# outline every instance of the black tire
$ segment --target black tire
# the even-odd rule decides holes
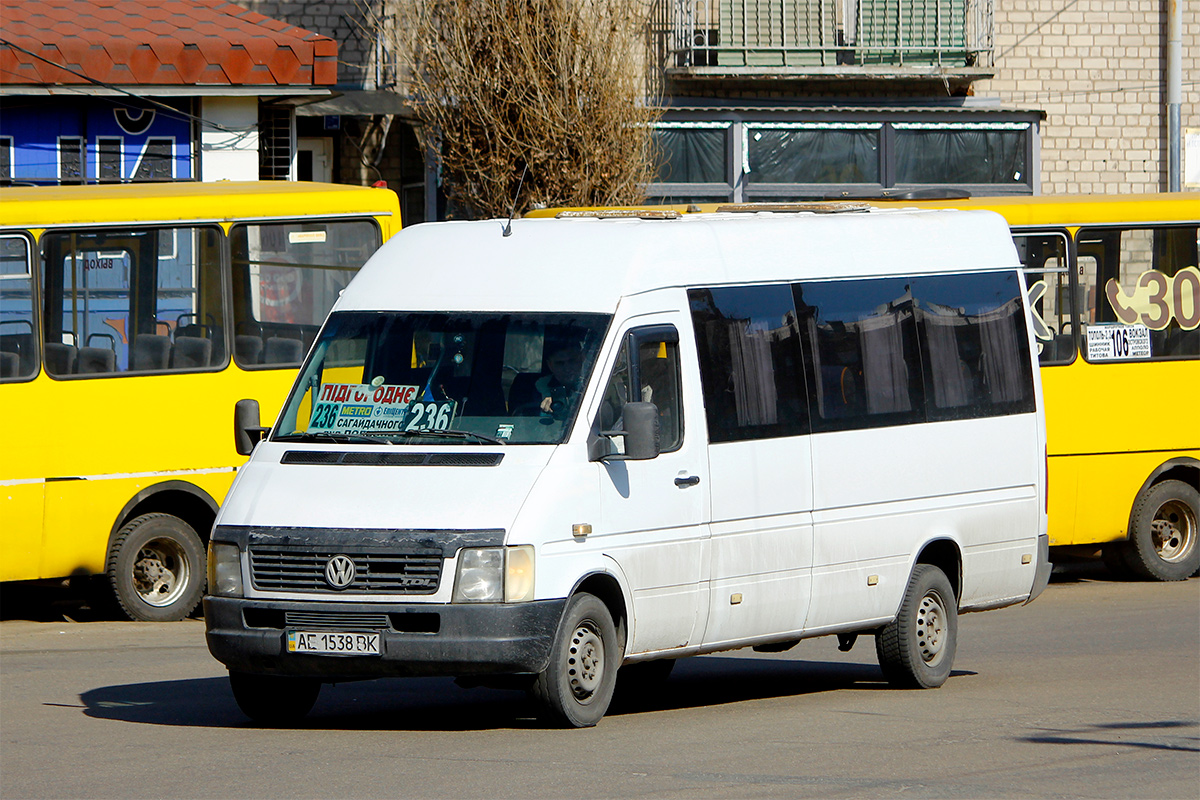
[[[939,568],[926,564],[918,564],[913,571],[896,619],[876,634],[876,649],[879,662],[887,682],[899,688],[936,688],[941,686],[950,675],[957,647],[957,601],[949,580]]]
[[[203,596],[206,583],[206,559],[203,545],[195,530],[183,520],[168,514],[154,513],[136,517],[119,531],[109,552],[107,571],[109,583],[119,605],[130,619],[145,621],[172,621],[184,619],[196,608]]]
[[[320,693],[321,683],[318,679],[287,676],[266,676],[230,671],[229,678],[232,691],[239,708],[252,720],[260,724],[272,727],[289,726],[299,723],[312,709]]]
[[[530,692],[546,722],[563,727],[593,727],[605,714],[611,702],[622,657],[622,649],[611,614],[602,601],[590,594],[577,594],[569,601],[559,626],[546,669],[536,677]]]
[[[1160,581],[1176,581],[1188,579],[1200,566],[1200,546],[1197,522],[1200,493],[1182,481],[1166,480],[1152,486],[1140,494],[1135,501],[1131,515],[1130,539],[1124,552],[1125,560],[1132,571],[1140,577]]]

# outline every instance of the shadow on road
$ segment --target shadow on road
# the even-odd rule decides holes
[[[1128,748],[1193,752],[1200,752],[1200,723],[1194,720],[1163,720],[1165,721],[1130,723],[1105,723],[1067,730],[1055,730],[1023,737],[1019,740],[1037,744],[1093,745],[1106,745]]]
[[[315,708],[299,727],[307,729],[358,730],[451,731],[542,727],[524,691],[485,688],[463,689],[447,678],[378,679],[374,680],[325,686]],[[780,659],[694,657],[680,662],[671,678],[650,694],[618,694],[608,715],[614,716],[710,706],[769,698],[795,697],[838,690],[877,690],[887,688],[877,665],[816,662]],[[81,696],[87,716],[142,724],[199,727],[254,727],[235,704],[227,679],[222,677],[109,686],[90,690]],[[955,676],[973,675],[966,671],[954,671]]]

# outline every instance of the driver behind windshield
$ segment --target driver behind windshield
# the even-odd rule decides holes
[[[541,398],[539,408],[544,415],[549,415],[556,419],[562,419],[573,405],[581,389],[580,385],[583,362],[583,353],[579,344],[570,344],[554,348],[547,360],[548,374],[543,376],[536,381],[535,386]]]

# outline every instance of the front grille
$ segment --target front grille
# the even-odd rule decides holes
[[[325,628],[342,631],[374,631],[385,630],[390,627],[388,614],[384,613],[369,613],[338,611],[292,611],[285,612],[286,627],[306,629]]]
[[[267,591],[345,594],[432,594],[438,590],[443,562],[442,549],[418,547],[361,550],[324,547],[271,545],[251,545],[249,549],[252,583],[256,589]],[[341,554],[348,556],[356,563],[354,580],[344,589],[334,589],[325,580],[326,565],[331,557]]]

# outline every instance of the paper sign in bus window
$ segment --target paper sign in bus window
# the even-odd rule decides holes
[[[1086,328],[1087,351],[1088,361],[1131,360],[1148,359],[1152,357],[1150,330],[1147,326],[1140,324],[1127,325],[1116,323],[1091,324]]]
[[[314,403],[308,430],[314,432],[349,433],[381,433],[427,429],[447,430],[453,420],[456,404],[452,401],[436,401],[419,398],[420,388],[416,386],[329,383],[322,386]]]

